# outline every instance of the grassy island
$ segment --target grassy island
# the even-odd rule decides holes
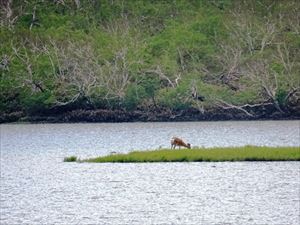
[[[147,151],[137,151],[131,152],[127,154],[116,154],[83,160],[80,162],[101,163],[107,163],[111,162],[126,163],[155,162],[200,162],[204,161],[209,162],[236,161],[300,161],[300,147],[266,147],[246,146],[244,147],[237,147],[215,148],[203,148],[191,149],[173,150],[167,149]],[[76,157],[73,157],[73,161],[76,161]]]

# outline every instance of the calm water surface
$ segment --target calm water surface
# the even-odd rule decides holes
[[[262,162],[208,163],[156,163],[134,164],[94,164],[62,163],[64,156],[76,155],[82,158],[107,154],[111,151],[128,152],[134,149],[144,150],[169,147],[170,138],[175,135],[182,137],[194,146],[233,146],[254,145],[277,146],[300,146],[300,121],[263,121],[258,122],[199,122],[177,123],[130,123],[108,124],[0,124],[1,155],[0,224],[203,224],[300,224],[300,162]]]

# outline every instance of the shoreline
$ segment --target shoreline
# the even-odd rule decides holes
[[[292,112],[280,113],[276,111],[261,110],[257,111],[250,116],[238,110],[229,110],[225,111],[213,110],[208,110],[202,113],[198,109],[179,110],[175,111],[159,110],[151,110],[147,111],[141,110],[128,111],[124,110],[111,110],[105,109],[87,110],[80,109],[64,112],[60,112],[42,113],[38,115],[28,115],[23,112],[4,113],[0,114],[0,124],[5,123],[63,123],[100,122],[106,123],[117,122],[172,122],[217,121],[248,121],[271,120],[300,120],[300,112]]]
[[[137,120],[131,121],[102,121],[98,122],[90,121],[53,121],[55,122],[47,120],[29,121],[24,121],[4,122],[0,122],[0,124],[4,125],[23,124],[83,124],[96,123],[94,124],[101,123],[152,123],[169,123],[174,122],[178,123],[191,122],[239,122],[249,122],[254,121],[252,122],[267,121],[300,121],[300,118],[296,117],[298,118],[270,118],[250,119],[241,119],[221,120],[168,120],[161,120],[150,121],[152,120],[142,121]]]

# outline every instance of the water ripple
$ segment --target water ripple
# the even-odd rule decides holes
[[[129,152],[133,149],[153,149],[159,146],[168,147],[170,137],[177,134],[195,145],[211,146],[254,145],[280,145],[299,146],[299,121],[266,121],[262,122],[167,123],[73,124],[5,125],[1,125],[1,155],[0,224],[247,224],[300,224],[300,162],[279,162],[189,163],[113,164],[92,164],[62,163],[63,157],[74,154],[84,157],[107,154],[111,151]]]

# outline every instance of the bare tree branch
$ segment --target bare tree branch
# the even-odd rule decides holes
[[[0,17],[1,21],[0,25],[3,26],[7,25],[10,29],[12,28],[14,24],[18,17],[18,16],[13,17],[14,12],[13,11],[12,6],[13,0],[0,0]]]
[[[163,80],[167,81],[170,86],[174,88],[175,87],[178,85],[179,81],[181,78],[181,74],[177,74],[177,75],[174,81],[171,80],[168,76],[164,74],[159,65],[158,65],[155,70],[147,70],[144,72],[148,73],[152,73],[158,75],[161,80]]]
[[[251,108],[255,107],[268,105],[272,105],[274,103],[267,103],[251,104],[247,104],[239,106],[237,105],[232,104],[220,99],[217,99],[215,104],[223,109],[235,109],[239,110],[243,112],[247,115],[251,117],[254,117],[254,115],[244,108]]]

